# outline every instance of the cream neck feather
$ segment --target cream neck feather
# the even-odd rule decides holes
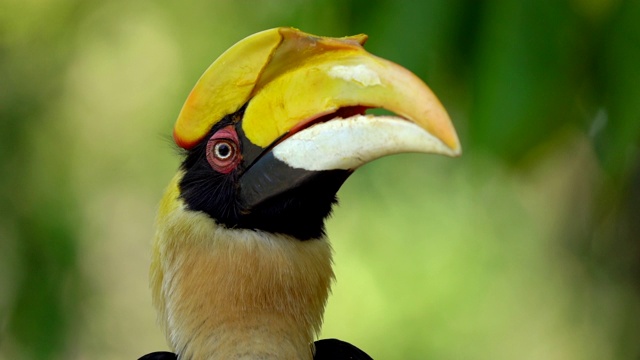
[[[165,194],[160,207],[151,268],[151,284],[154,302],[171,347],[184,359],[312,359],[311,343],[320,330],[324,308],[333,276],[330,245],[326,239],[300,241],[287,236],[242,229],[228,229],[218,225],[205,214],[187,210],[180,199],[177,184],[182,174],[178,174]]]

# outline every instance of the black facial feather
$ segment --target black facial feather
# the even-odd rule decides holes
[[[336,192],[351,173],[345,170],[322,171],[305,183],[286,192],[266,200],[240,219],[239,227],[258,229],[270,232],[288,234],[300,240],[306,240],[318,238],[325,234],[324,221],[331,214],[332,206],[337,203]]]
[[[251,209],[246,209],[240,197],[239,180],[246,168],[251,165],[244,161],[240,163],[236,169],[227,174],[216,172],[207,161],[206,146],[208,139],[219,130],[227,126],[238,122],[243,113],[244,108],[236,113],[228,116],[218,122],[201,142],[187,153],[181,167],[186,172],[180,183],[181,196],[191,211],[203,211],[219,224],[231,228],[241,228],[286,234],[301,240],[315,239],[324,235],[324,220],[330,215],[332,206],[337,202],[335,194],[349,175],[350,171],[336,170],[319,172],[307,181],[283,193],[268,199]],[[253,155],[249,161],[253,161],[257,156]],[[244,153],[241,143],[239,152]]]
[[[206,156],[206,145],[209,138],[220,129],[232,123],[231,118],[225,118],[213,127],[212,131],[198,144],[187,153],[181,167],[186,172],[180,183],[181,195],[191,210],[204,211],[217,220],[223,220],[224,225],[229,225],[224,219],[235,219],[239,217],[240,204],[237,203],[236,186],[240,168],[228,174],[222,174],[215,171],[208,162]]]

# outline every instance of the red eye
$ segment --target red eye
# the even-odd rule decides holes
[[[241,161],[241,155],[239,152],[238,137],[234,127],[230,125],[213,134],[206,145],[207,159],[212,168],[218,172],[225,174],[227,174],[234,170]]]

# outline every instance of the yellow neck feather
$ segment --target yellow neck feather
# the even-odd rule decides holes
[[[160,208],[151,269],[151,284],[154,302],[170,343],[183,359],[312,359],[311,343],[320,329],[324,308],[333,276],[330,245],[326,239],[301,241],[285,236],[244,229],[228,229],[218,225],[205,214],[186,210],[176,185],[183,174],[178,173],[163,198]]]

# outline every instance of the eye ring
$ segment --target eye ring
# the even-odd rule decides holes
[[[235,170],[242,158],[239,147],[239,140],[234,127],[230,125],[221,129],[211,136],[206,147],[206,157],[209,164],[213,170],[223,174],[228,174]]]

